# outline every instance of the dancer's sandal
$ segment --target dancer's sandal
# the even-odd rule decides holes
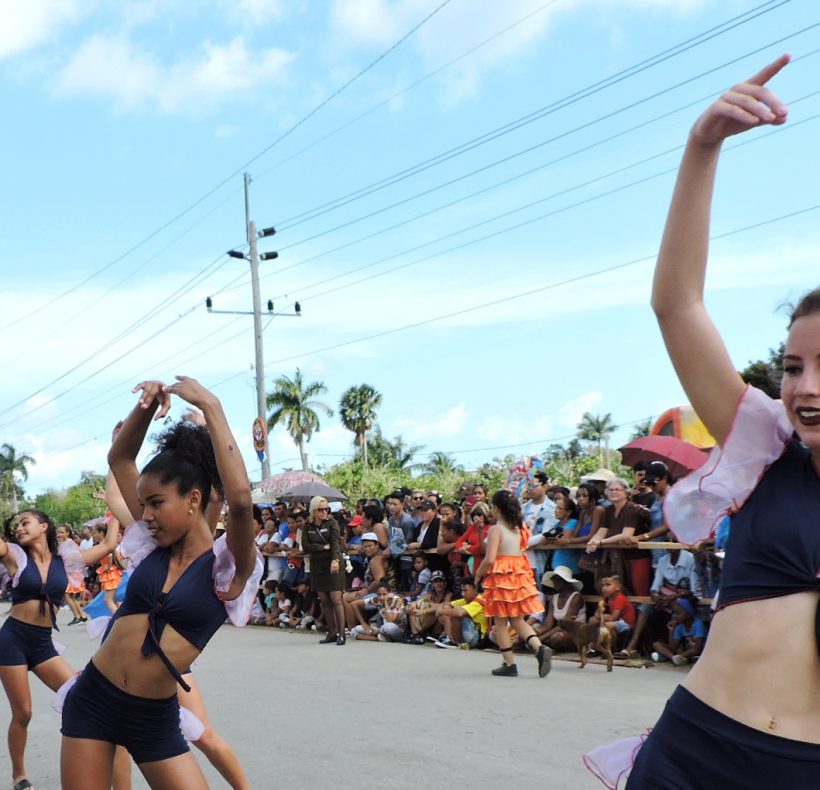
[[[13,790],[34,790],[34,785],[26,778],[24,778],[19,781],[13,785]]]

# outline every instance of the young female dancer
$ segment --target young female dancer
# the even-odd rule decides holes
[[[78,574],[72,574],[73,578],[69,578],[65,601],[68,605],[73,615],[73,619],[68,624],[69,626],[87,622],[88,618],[84,615],[79,603],[79,599],[85,591],[85,574],[81,572]],[[67,540],[73,540],[69,525],[59,525],[56,530],[58,548]]]
[[[182,678],[190,690],[186,690],[178,684],[177,689],[180,706],[192,712],[204,728],[201,735],[191,742],[200,750],[234,790],[250,790],[250,785],[236,753],[227,741],[216,732],[210,723],[206,709],[192,672],[182,672]],[[130,524],[135,521],[126,504],[114,480],[106,489],[106,504],[114,516],[121,523]],[[214,490],[206,512],[206,519],[213,535],[222,509],[222,499]],[[205,426],[205,421],[201,414],[188,412],[182,419],[196,425]],[[117,769],[126,771],[129,777],[131,765],[126,752],[125,759],[119,762],[125,767],[115,766],[115,790],[117,790]],[[116,436],[121,424],[115,430],[112,441]],[[122,749],[117,748],[118,757]],[[136,498],[136,489],[133,493]]]
[[[142,513],[143,521],[130,527],[148,533],[141,559],[131,552],[132,571],[124,603],[114,616],[112,630],[66,697],[63,712],[62,786],[67,790],[106,790],[110,784],[115,744],[126,747],[152,788],[207,788],[206,782],[180,732],[176,685],[189,686],[181,676],[229,615],[236,622],[246,622],[262,563],[257,566],[250,490],[246,470],[218,399],[193,379],[178,376],[178,383],[164,388],[159,382],[144,382],[134,389],[142,392],[140,400],[123,425],[109,452],[109,463],[130,513]],[[172,393],[203,411],[208,430],[180,423],[160,437],[160,451],[139,474],[135,461],[152,418],[166,415]],[[205,514],[212,488],[223,490],[229,505],[227,536],[214,543]]]
[[[503,658],[503,665],[491,672],[497,676],[517,676],[518,672],[513,656],[508,627],[512,626],[522,640],[537,656],[539,676],[544,678],[551,669],[551,650],[540,642],[532,627],[524,621],[525,616],[543,611],[543,606],[534,583],[532,571],[524,552],[528,546],[529,530],[522,525],[523,518],[519,502],[509,491],[499,490],[492,496],[492,514],[497,522],[488,531],[486,554],[476,573],[476,585],[484,579],[484,613],[494,618],[494,636]]]
[[[701,469],[676,484],[667,497],[664,514],[679,540],[690,543],[706,536],[725,512],[733,513],[717,611],[703,655],[668,702],[665,711],[639,752],[627,786],[631,790],[654,788],[744,790],[776,787],[817,788],[820,770],[820,618],[818,610],[818,571],[820,556],[820,287],[804,297],[793,313],[785,349],[781,404],[744,385],[705,309],[703,294],[712,188],[721,145],[727,137],[761,125],[785,123],[788,109],[765,86],[790,60],[783,56],[712,104],[694,125],[684,154],[657,265],[652,300],[671,359],[691,403],[720,446]],[[767,622],[766,650],[758,646],[759,623]]]
[[[58,654],[52,639],[52,628],[56,628],[56,614],[63,602],[69,582],[69,577],[98,561],[115,547],[118,535],[117,529],[110,527],[103,542],[82,552],[71,539],[58,546],[56,527],[48,515],[38,510],[25,510],[16,515],[16,524],[12,530],[12,518],[5,521],[4,540],[0,538],[0,556],[12,578],[12,606],[9,616],[0,630],[0,678],[11,708],[11,720],[8,732],[8,741],[14,790],[34,787],[26,776],[24,757],[28,725],[32,715],[31,695],[28,678],[29,669],[50,688],[55,691],[73,675],[73,670]]]

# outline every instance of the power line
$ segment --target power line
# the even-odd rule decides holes
[[[672,167],[642,178],[561,207],[525,221],[475,238],[463,243],[413,260],[368,276],[307,296],[300,296],[300,302],[306,302],[372,280],[465,248],[582,206],[676,171],[678,167]],[[682,144],[591,179],[493,216],[426,242],[303,287],[299,292],[325,284],[430,246],[494,222],[639,166],[682,149]],[[727,152],[765,139],[772,135],[789,131],[807,123],[817,120],[820,114],[816,114],[784,127],[777,128],[756,137],[751,137],[727,146]],[[790,103],[792,106],[820,92],[816,91]]]
[[[279,230],[285,230],[369,195],[478,147],[542,118],[651,68],[786,4],[792,0],[768,0],[762,4],[615,74],[572,93],[532,112],[405,169],[359,189],[278,223]]]
[[[480,310],[585,280],[652,260],[656,259],[657,253],[652,254],[581,275],[577,275],[554,283],[521,292],[467,308],[358,338],[276,360],[266,363],[266,367],[275,365],[341,348],[390,335]],[[815,205],[711,237],[709,241],[714,241],[811,212],[820,209],[820,203]]]
[[[573,128],[562,132],[536,144],[449,180],[377,209],[287,245],[279,246],[280,253],[302,244],[312,241],[376,216],[486,171],[552,143],[602,123],[684,86],[754,55],[765,49],[820,26],[820,21],[779,39],[713,68],[649,95]]]
[[[203,195],[124,252],[107,263],[70,288],[35,309],[39,311],[47,308],[69,295],[133,253],[204,202],[232,179],[243,172],[251,165],[305,123],[346,89],[374,67],[409,38],[420,28],[448,4],[451,0],[444,0],[439,5],[391,46],[327,97],[298,121],[291,126],[272,142],[226,177]],[[0,333],[26,319],[31,311],[27,311],[26,314],[0,327]]]
[[[554,5],[561,0],[549,0],[534,10],[475,45],[458,56],[452,59],[385,99],[373,105],[363,112],[299,150],[279,161],[256,176],[256,180],[263,178],[275,169],[303,154],[386,105],[432,78],[517,27]]]

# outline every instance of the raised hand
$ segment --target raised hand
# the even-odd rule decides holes
[[[790,55],[783,55],[743,83],[738,84],[724,94],[703,113],[692,128],[691,136],[694,141],[704,145],[718,145],[728,137],[762,125],[780,125],[786,122],[788,111],[786,105],[765,86],[783,68],[790,62]]]
[[[215,400],[215,396],[195,379],[185,376],[176,376],[177,383],[163,387],[163,391],[168,397],[172,394],[176,395],[198,409],[203,410],[206,404]]]
[[[159,381],[143,381],[136,385],[131,392],[142,392],[139,400],[139,404],[142,409],[150,409],[154,404],[158,404],[159,408],[154,416],[154,420],[158,420],[164,418],[170,409],[171,401],[170,395],[166,393],[164,384]]]

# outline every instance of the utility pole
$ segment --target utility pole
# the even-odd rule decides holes
[[[266,426],[266,396],[264,384],[264,364],[263,341],[261,309],[261,299],[259,285],[257,235],[255,223],[249,217],[249,191],[250,177],[249,173],[244,173],[244,182],[245,208],[247,238],[250,249],[250,259],[255,347],[255,369],[257,404],[257,415]],[[262,475],[264,480],[270,476],[270,469],[269,452],[267,446],[262,462]]]
[[[255,356],[255,371],[257,406],[257,416],[266,427],[266,396],[264,382],[264,360],[261,298],[259,284],[259,258],[266,261],[278,258],[278,253],[274,251],[258,254],[257,242],[259,238],[269,237],[275,235],[275,228],[269,227],[257,232],[255,222],[250,219],[249,196],[250,174],[244,173],[245,214],[247,239],[249,246],[248,256],[237,250],[230,250],[227,254],[233,258],[247,260],[250,264],[253,308],[252,312],[224,310],[214,310],[212,297],[207,297],[206,306],[209,313],[252,315],[254,320]],[[284,313],[274,312],[272,300],[267,301],[267,316],[301,317],[301,307],[298,302],[294,303],[294,313]],[[264,479],[270,476],[270,464],[267,443],[262,462],[262,475]]]

